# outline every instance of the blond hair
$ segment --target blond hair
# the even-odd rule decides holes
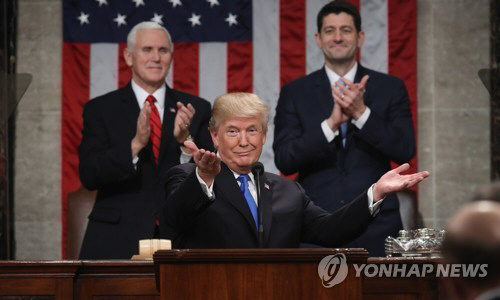
[[[239,92],[235,92],[233,93],[227,93],[216,98],[212,110],[212,116],[209,125],[210,131],[216,131],[222,122],[230,118],[247,117],[258,117],[262,122],[263,133],[267,132],[269,108],[257,95],[251,93]]]

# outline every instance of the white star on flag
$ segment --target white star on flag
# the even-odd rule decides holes
[[[151,22],[152,21],[156,23],[161,25],[162,23],[163,25],[162,19],[163,15],[158,15],[155,11],[154,16],[155,17],[151,18]]]
[[[238,23],[236,19],[237,15],[232,15],[234,14],[229,13],[229,16],[225,19],[226,23],[227,21],[230,27],[233,25],[237,25]]]
[[[89,19],[89,14],[86,14],[82,11],[79,17],[76,18],[80,21],[80,25],[82,25],[86,23],[86,24],[90,24],[89,23],[88,17]]]
[[[103,5],[104,3],[104,5],[108,5],[107,0],[95,0],[99,3],[99,7]]]
[[[118,13],[116,18],[112,20],[115,20],[113,21],[117,22],[117,26],[120,27],[121,25],[125,25],[127,24],[125,20],[126,16],[127,15],[122,15],[119,13]]]
[[[144,0],[132,0],[136,5],[136,7],[138,7],[142,5],[144,6],[145,5]]]
[[[170,3],[172,3],[172,5],[174,8],[178,5],[180,5],[181,7],[182,4],[180,0],[169,0]]]
[[[201,27],[201,23],[200,21],[201,15],[197,15],[193,13],[192,12],[192,16],[188,19],[189,23],[190,21],[193,28],[196,25],[200,25]]]
[[[210,3],[210,7],[213,7],[215,5],[220,5],[218,1],[219,0],[207,0],[208,3]]]

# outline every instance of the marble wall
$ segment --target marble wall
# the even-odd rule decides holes
[[[61,259],[61,110],[61,106],[62,0],[18,0],[18,58],[17,69],[18,73],[32,73],[33,80],[24,97],[18,106],[15,139],[16,146],[15,155],[15,181],[14,194],[16,259]]]
[[[489,68],[489,0],[418,0],[418,95],[419,99],[418,116],[418,142],[419,168],[431,171],[433,175],[419,187],[419,208],[426,226],[440,228],[446,220],[463,202],[467,201],[478,186],[489,181],[490,165],[489,95],[477,77],[478,68]],[[15,220],[17,259],[61,259],[61,70],[62,0],[19,0],[18,57],[18,72],[33,73],[33,81],[18,109],[17,116],[15,163]]]
[[[477,76],[479,68],[488,68],[490,56],[489,1],[485,0],[476,1],[470,0],[418,0],[418,116],[418,143],[419,168],[431,171],[432,176],[419,187],[419,208],[427,227],[441,228],[448,218],[463,202],[468,201],[479,185],[490,182],[490,109],[489,94]]]

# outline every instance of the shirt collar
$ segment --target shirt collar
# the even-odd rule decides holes
[[[142,109],[146,100],[146,99],[150,94],[147,92],[142,88],[133,80],[131,82],[132,87],[140,108]],[[157,102],[156,101],[155,105],[158,105],[161,110],[164,106],[165,102],[166,86],[166,84],[164,84],[152,94],[155,98]]]
[[[325,69],[329,80],[331,85],[335,84],[341,77],[341,76],[336,73],[327,66],[325,64]],[[358,64],[356,61],[354,65],[347,73],[342,77],[352,82],[354,82],[355,75],[357,71],[358,65]]]

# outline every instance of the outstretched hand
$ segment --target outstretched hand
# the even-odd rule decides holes
[[[376,202],[382,199],[388,195],[395,192],[401,191],[405,189],[413,186],[429,176],[431,174],[427,171],[424,171],[405,175],[401,175],[401,173],[409,169],[410,165],[406,163],[386,173],[378,180],[373,189],[373,201]]]
[[[221,159],[213,152],[203,149],[199,149],[196,144],[191,141],[185,141],[184,146],[190,150],[193,156],[193,160],[197,166],[199,176],[203,179],[207,186],[211,185],[216,175],[220,174],[221,168]]]

